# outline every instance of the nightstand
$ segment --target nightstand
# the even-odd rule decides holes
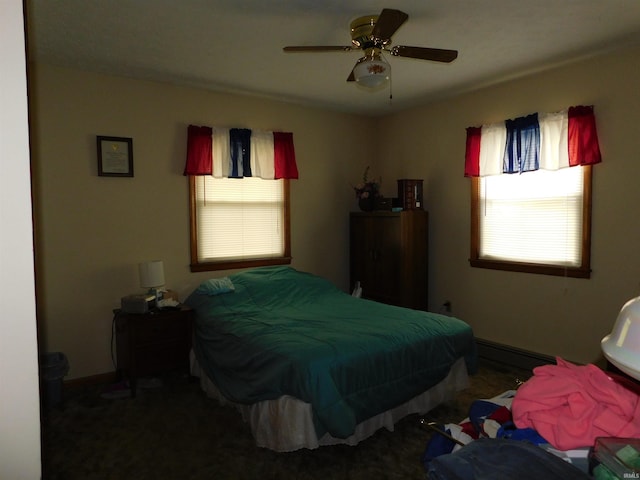
[[[184,369],[188,374],[189,370],[189,354],[192,343],[192,327],[194,311],[188,307],[183,306],[177,309],[153,311],[141,314],[125,313],[120,310],[115,310],[115,325],[117,360],[117,367],[119,376],[125,374],[129,379],[132,398],[136,395],[137,377],[164,372],[175,369]]]

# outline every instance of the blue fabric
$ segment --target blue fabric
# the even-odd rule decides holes
[[[503,173],[520,173],[537,170],[539,167],[540,151],[540,131],[537,113],[527,116],[505,121],[507,132],[507,139],[503,162]]]
[[[471,403],[469,414],[469,419],[476,432],[480,433],[484,431],[482,425],[486,419],[488,417],[499,408],[502,406],[487,400],[477,400]]]
[[[515,440],[526,441],[536,445],[540,445],[548,443],[537,431],[531,428],[517,428],[513,422],[507,422],[500,427],[496,435],[497,438],[503,438]]]
[[[528,442],[504,439],[488,439],[484,438],[472,442],[454,453],[443,455],[432,460],[429,465],[428,472],[428,480],[487,480],[506,479],[529,480],[579,480],[591,478],[588,474],[543,449]]]
[[[352,297],[320,277],[285,267],[264,267],[229,276],[235,287],[234,294],[210,296],[194,292],[184,302],[196,310],[194,350],[199,363],[223,394],[232,401],[246,404],[291,395],[312,405],[316,433],[320,438],[326,431],[339,439],[353,435],[356,424],[407,401],[443,380],[459,358],[465,358],[470,373],[477,370],[476,345],[472,330],[465,322],[452,317],[387,305]]]
[[[451,453],[457,443],[442,435],[435,433],[430,439],[422,456],[421,460],[426,470],[428,467],[430,462],[437,457],[446,454]],[[451,432],[449,429],[445,429],[444,425],[438,425],[435,427],[451,436]]]
[[[234,178],[251,177],[252,175],[250,160],[250,150],[251,129],[243,129],[233,128],[229,130],[230,144],[231,168],[230,170],[229,178]]]

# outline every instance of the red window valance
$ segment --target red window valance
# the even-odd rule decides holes
[[[184,175],[204,175],[212,172],[212,127],[203,127],[191,125],[188,128],[187,153],[187,159],[184,172]]]
[[[230,177],[239,178],[245,176],[256,176],[267,179],[297,179],[298,175],[293,138],[293,134],[289,132],[253,132],[248,129],[229,129],[190,125],[188,129],[187,150],[187,155],[184,175],[212,175],[216,177]]]
[[[598,140],[593,106],[574,106],[560,112],[539,114],[537,113],[493,124],[467,128],[465,164],[465,176],[471,177],[525,172],[540,169],[555,170],[561,168],[580,165],[592,165],[602,162]]]

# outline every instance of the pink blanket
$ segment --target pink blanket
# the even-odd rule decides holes
[[[557,365],[546,365],[533,369],[534,376],[518,389],[512,404],[512,413],[514,422],[518,428],[533,428],[557,449],[564,450],[593,445],[597,436],[640,437],[640,396],[611,379],[606,373],[594,365],[578,366],[557,357]]]

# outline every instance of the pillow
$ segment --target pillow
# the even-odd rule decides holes
[[[204,282],[200,285],[196,291],[196,293],[214,296],[215,295],[223,294],[233,292],[235,288],[231,280],[227,276],[222,278],[216,278],[210,279]]]

